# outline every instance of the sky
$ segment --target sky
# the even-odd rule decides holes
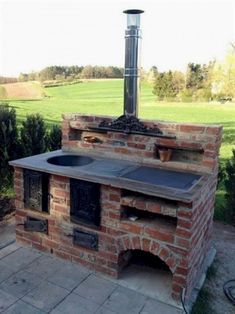
[[[229,49],[229,42],[235,42],[235,1],[229,0],[158,0],[99,0],[0,0],[0,75],[11,76],[18,76],[20,72],[27,73],[31,71],[37,71],[49,65],[103,65],[124,66],[124,36],[126,25],[126,16],[121,12],[126,9],[136,8],[145,10],[141,17],[141,28],[143,33],[141,62],[143,68],[148,69],[155,64],[160,71],[173,70],[185,70],[188,62],[206,63],[214,59],[221,60]]]

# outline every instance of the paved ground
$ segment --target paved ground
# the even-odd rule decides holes
[[[89,314],[93,313],[100,314],[113,314],[117,313],[128,314],[133,314],[137,313],[146,314],[180,314],[182,311],[173,307],[152,299],[142,294],[116,284],[89,270],[79,265],[63,261],[50,255],[39,252],[33,249],[21,247],[14,243],[0,250],[0,313],[15,314],[40,314],[44,313],[61,314]]]

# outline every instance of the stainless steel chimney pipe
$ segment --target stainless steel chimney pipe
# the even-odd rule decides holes
[[[125,59],[124,82],[124,115],[129,116],[133,116],[138,117],[139,96],[140,82],[140,59],[141,37],[142,33],[140,29],[140,14],[144,12],[143,10],[138,10],[135,9],[123,11],[123,13],[127,14],[127,28],[125,32]]]

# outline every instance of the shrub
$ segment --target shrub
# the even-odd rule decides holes
[[[220,160],[219,163],[218,176],[217,187],[219,187],[219,186],[223,181],[224,183],[224,181],[226,177],[226,173],[224,165]]]
[[[235,149],[233,149],[233,155],[230,160],[226,163],[226,173],[227,177],[225,180],[225,186],[226,192],[225,196],[226,202],[226,207],[227,219],[233,223],[234,225],[235,223]]]
[[[37,114],[32,114],[27,116],[26,120],[21,124],[23,124],[20,134],[21,132],[21,139],[22,155],[25,157],[38,154],[43,153],[47,150],[47,143],[48,139],[47,136],[45,123],[41,115]]]
[[[15,110],[9,107],[5,102],[0,105],[0,178],[1,176],[0,185],[0,189],[6,188],[9,184],[11,180],[12,173],[8,164],[9,161],[17,158],[19,149],[18,142],[18,136],[16,122],[16,115]]]
[[[48,138],[48,148],[50,151],[57,150],[61,148],[61,139],[62,135],[61,128],[57,125],[53,125],[52,128],[49,133]]]

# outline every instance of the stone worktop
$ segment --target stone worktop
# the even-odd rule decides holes
[[[60,150],[51,152],[24,158],[14,161],[10,161],[11,166],[38,171],[87,181],[94,182],[109,186],[125,189],[142,193],[148,195],[161,197],[183,202],[190,203],[198,197],[206,183],[209,180],[210,174],[194,173],[201,176],[199,180],[190,188],[186,190],[148,183],[141,180],[131,179],[123,177],[126,174],[134,170],[139,168],[142,164],[121,160],[101,157],[97,155],[97,156],[86,151],[84,155],[82,151],[75,153]],[[75,155],[92,157],[93,161],[87,165],[79,166],[60,166],[51,164],[47,162],[48,159],[55,156],[62,156],[64,155]],[[182,171],[176,171],[180,174],[185,173]],[[159,169],[157,166],[151,168]]]

